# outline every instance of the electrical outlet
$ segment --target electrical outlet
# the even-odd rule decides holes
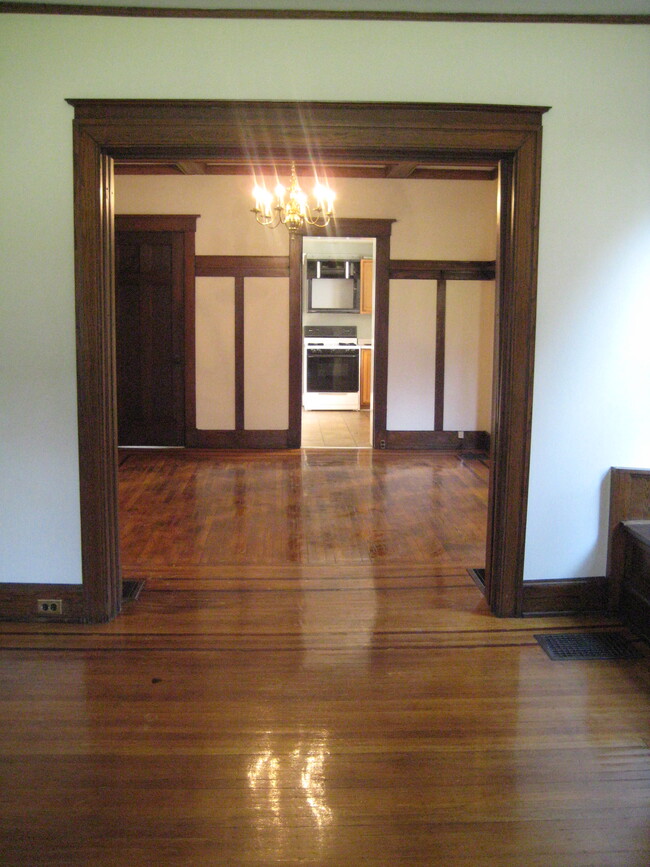
[[[52,616],[60,616],[63,612],[63,605],[61,599],[37,599],[37,605],[38,613],[40,614]]]
[[[380,439],[380,449],[385,449],[386,447],[386,441],[382,439],[381,441]]]
[[[464,431],[460,430],[458,432],[458,438],[460,439],[464,439]]]

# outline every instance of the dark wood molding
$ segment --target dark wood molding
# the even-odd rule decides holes
[[[489,453],[490,437],[486,431],[464,431],[464,438],[459,438],[457,431],[434,430],[430,431],[405,431],[389,430],[381,432],[380,439],[388,449],[407,449],[412,450],[423,449],[451,451],[467,451]]]
[[[289,387],[288,391],[289,411],[289,426],[287,444],[288,448],[300,448],[302,433],[303,354],[302,307],[302,235],[291,233],[289,240]]]
[[[220,277],[224,276],[241,277],[289,277],[289,257],[257,256],[231,256],[197,255],[195,261],[195,271],[197,277]]]
[[[253,169],[249,162],[234,163],[230,160],[218,161],[193,161],[159,162],[154,160],[133,162],[126,160],[116,162],[115,174],[121,176],[147,176],[199,174],[207,176],[226,176],[251,175]],[[498,174],[496,167],[467,169],[450,165],[445,167],[419,166],[407,177],[411,180],[427,180],[494,181]],[[388,179],[394,176],[391,172],[392,166],[368,165],[354,165],[350,166],[318,163],[318,171],[332,180],[338,178],[373,179]],[[273,176],[282,169],[287,174],[290,169],[290,163],[285,166],[278,165],[254,166],[255,174]],[[190,172],[185,170],[189,164],[196,170]],[[301,174],[300,166],[296,166],[299,179]]]
[[[301,235],[309,237],[344,237],[367,238],[389,237],[392,233],[392,227],[397,219],[371,218],[338,218],[334,217],[327,227],[321,228],[307,225]]]
[[[325,159],[344,153],[353,160],[431,160],[440,154],[472,166],[472,160],[498,160],[500,195],[497,310],[492,457],[486,583],[491,609],[502,617],[521,614],[532,396],[541,136],[542,107],[403,104],[395,103],[330,103],[94,100],[72,99],[75,112],[75,200],[80,451],[83,573],[91,619],[107,619],[119,611],[119,583],[113,334],[112,229],[111,199],[113,158],[203,159],[216,154],[241,158],[254,147],[261,156],[308,157],[316,142]],[[376,247],[387,263],[377,269],[377,301],[380,321],[387,321],[389,234],[383,235]],[[386,376],[386,360],[377,344],[375,375]],[[385,297],[379,283],[386,283]],[[385,418],[378,423],[385,430]]]
[[[17,583],[0,583],[0,621],[40,622],[50,624],[66,622],[87,622],[87,612],[82,585]],[[54,599],[62,601],[62,615],[55,615],[39,613],[37,604],[39,599]]]
[[[526,581],[523,585],[523,595],[522,612],[524,616],[535,616],[565,614],[573,614],[605,611],[607,602],[607,580],[603,577],[533,581]]]
[[[93,622],[107,621],[119,613],[121,606],[121,588],[117,499],[117,434],[113,255],[114,239],[112,206],[113,192],[112,161],[88,132],[75,122],[73,128],[74,156],[76,324],[77,336],[78,431],[80,460],[81,544],[84,603],[84,619]]]
[[[373,424],[372,441],[374,448],[379,448],[387,423],[389,310],[390,284],[389,271],[391,235],[376,236],[374,311],[375,319],[373,349],[373,391],[372,395],[373,407]]]
[[[193,444],[192,439],[196,426],[196,280],[195,267],[196,227],[184,230],[184,363],[185,385],[185,443],[189,446]]]
[[[415,22],[452,22],[463,23],[562,24],[645,25],[650,24],[650,15],[638,14],[584,14],[536,13],[481,13],[370,11],[351,10],[347,11],[258,9],[202,9],[120,6],[2,2],[0,6],[0,13],[67,15],[84,15],[118,17],[234,19],[345,20]]]
[[[650,518],[650,470],[619,468],[611,468],[610,484],[608,553],[607,558],[607,574],[609,585],[609,609],[616,612],[620,604],[621,589],[625,564],[626,533],[622,522],[630,520],[645,520]]]
[[[438,280],[485,281],[495,279],[495,261],[413,260],[390,260],[390,280]]]
[[[167,231],[196,233],[196,223],[201,215],[190,215],[178,214],[170,215],[148,214],[115,214],[115,229],[122,231]]]
[[[538,134],[529,136],[517,150],[517,157],[500,160],[498,238],[496,268],[497,299],[496,304],[491,454],[494,470],[490,477],[486,558],[486,591],[491,610],[503,616],[520,615],[523,609],[523,578],[530,450],[535,332],[536,286],[541,158],[541,128]],[[499,575],[519,575],[519,581],[494,580]]]
[[[436,325],[435,364],[434,429],[437,431],[444,431],[445,368],[446,324],[446,279],[438,279],[437,284]]]
[[[285,430],[197,430],[195,436],[197,448],[208,449],[286,449],[291,447],[289,443],[289,431]]]
[[[388,364],[389,292],[390,243],[392,230],[395,219],[341,218],[324,228],[306,227],[303,236],[330,237],[375,238],[374,336],[373,341],[374,362],[373,383],[373,427],[372,440],[374,448],[379,448],[386,427],[387,415]],[[291,263],[295,284],[293,292],[300,294],[300,272],[302,260],[302,244]],[[292,332],[296,335],[301,328],[299,316]],[[302,371],[302,336],[300,332],[300,367]],[[295,405],[299,406],[300,394]],[[298,386],[301,388],[302,377]]]
[[[234,335],[235,375],[235,427],[238,432],[245,430],[245,352],[244,329],[244,286],[245,278],[239,275],[234,278],[235,282],[234,289]]]

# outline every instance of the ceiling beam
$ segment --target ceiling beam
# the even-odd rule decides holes
[[[386,178],[393,179],[405,179],[411,176],[418,166],[418,163],[412,162],[401,162],[388,166],[386,174]]]
[[[202,175],[206,174],[206,165],[204,162],[194,161],[179,161],[177,165],[183,175]]]

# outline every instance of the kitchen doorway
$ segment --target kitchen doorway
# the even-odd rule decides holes
[[[304,349],[302,356],[301,448],[372,448],[373,378],[376,238],[328,237],[303,237],[301,271],[302,336]]]

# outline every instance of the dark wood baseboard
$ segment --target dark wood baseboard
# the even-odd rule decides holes
[[[54,623],[67,622],[82,623],[86,621],[85,603],[82,585],[56,584],[0,583],[0,621]],[[52,600],[60,600],[62,604],[62,614],[45,614],[39,612],[38,601],[43,599]]]
[[[605,611],[607,607],[607,579],[603,577],[533,581],[523,582],[523,616],[536,616],[558,614],[570,614]]]
[[[188,446],[195,448],[220,449],[286,449],[291,447],[288,430],[195,430]]]
[[[392,430],[381,433],[377,439],[385,443],[385,448],[392,449],[474,451],[489,452],[490,446],[490,435],[484,431],[464,431],[464,438],[458,438],[458,431],[398,431]]]

